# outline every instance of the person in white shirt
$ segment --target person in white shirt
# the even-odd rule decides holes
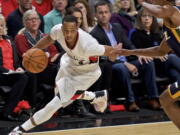
[[[68,105],[77,99],[89,100],[93,104],[96,111],[100,112],[104,112],[107,106],[107,90],[99,91],[94,93],[86,90],[98,79],[101,74],[101,71],[99,65],[99,56],[103,55],[108,56],[111,60],[115,60],[117,55],[116,54],[117,49],[121,48],[121,45],[117,45],[114,49],[111,46],[101,45],[89,34],[78,28],[78,23],[76,17],[68,15],[64,17],[62,24],[55,25],[52,29],[49,35],[41,39],[34,47],[37,48],[43,49],[47,47],[51,44],[56,40],[58,41],[66,52],[61,58],[60,67],[59,71],[56,78],[55,97],[42,109],[37,112],[28,120],[20,126],[18,126],[8,135],[20,135],[24,132],[28,131],[38,125],[50,119],[53,114],[59,109]]]

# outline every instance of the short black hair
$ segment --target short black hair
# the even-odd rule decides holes
[[[77,18],[76,17],[71,15],[68,15],[64,17],[62,21],[62,24],[64,24],[64,22],[73,22],[77,24],[78,24]]]
[[[106,1],[102,0],[100,1],[98,1],[95,5],[95,12],[97,12],[97,7],[107,5],[109,7],[110,13],[112,10],[112,5]]]

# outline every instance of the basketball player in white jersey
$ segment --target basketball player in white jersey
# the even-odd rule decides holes
[[[98,43],[92,36],[80,29],[78,29],[77,20],[74,16],[65,16],[62,23],[57,25],[53,27],[49,35],[39,41],[35,47],[42,49],[46,48],[56,40],[58,41],[66,52],[61,59],[59,72],[58,73],[56,79],[55,96],[44,108],[37,112],[28,120],[21,125],[15,128],[9,135],[19,135],[50,119],[53,114],[60,108],[68,105],[77,99],[81,99],[88,100],[93,104],[96,111],[100,112],[104,112],[107,106],[107,91],[105,90],[93,93],[93,92],[86,91],[99,77],[101,74],[101,72],[98,61],[98,56],[103,56],[101,55],[109,56],[110,59],[116,59],[115,48],[109,46],[103,45],[99,45]]]

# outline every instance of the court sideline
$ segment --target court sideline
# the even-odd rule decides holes
[[[65,130],[61,130],[55,131],[30,133],[24,135],[180,135],[180,132],[175,126],[172,122],[157,122],[155,123],[149,123],[125,125],[115,126],[100,127],[90,128],[77,129]]]

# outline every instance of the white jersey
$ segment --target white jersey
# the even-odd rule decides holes
[[[98,79],[101,74],[101,72],[98,61],[93,63],[91,63],[90,58],[97,58],[97,56],[100,56],[104,54],[105,50],[104,46],[100,45],[99,44],[91,35],[80,29],[78,31],[78,38],[75,46],[73,49],[69,49],[66,44],[63,33],[61,28],[62,24],[58,24],[53,27],[50,33],[51,38],[58,41],[66,52],[62,57],[61,60],[60,65],[60,69],[56,77],[56,87],[55,91],[60,93],[60,97],[62,101],[64,103],[68,101],[74,95],[77,90],[86,90]]]

